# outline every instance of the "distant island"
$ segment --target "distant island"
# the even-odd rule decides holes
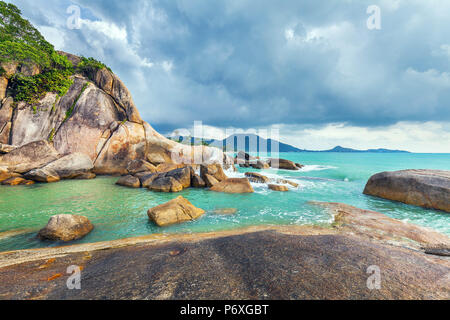
[[[205,139],[193,137],[180,136],[175,138],[173,137],[167,137],[170,139],[174,139],[178,142],[186,144],[200,145],[201,144],[213,147],[221,148],[225,148],[229,151],[259,152],[267,148],[267,152],[271,152],[271,146],[278,143],[279,148],[278,152],[328,152],[351,153],[410,153],[409,151],[385,149],[384,148],[374,149],[360,150],[338,146],[328,150],[313,150],[301,149],[279,141],[270,139],[266,139],[254,134],[234,134],[223,140],[209,139]],[[237,142],[241,140],[240,145]]]

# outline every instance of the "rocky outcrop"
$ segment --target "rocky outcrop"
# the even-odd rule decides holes
[[[39,169],[35,169],[30,171],[24,175],[25,178],[38,182],[51,183],[60,181],[60,176],[53,170],[51,169],[41,168]]]
[[[23,179],[25,178],[19,177],[13,177],[6,179],[1,182],[2,185],[12,186],[23,185],[29,185],[34,184],[34,181]]]
[[[89,157],[94,166],[93,171],[97,174],[111,174],[115,175],[134,174],[144,169],[142,166],[129,168],[130,163],[136,161],[134,165],[148,161],[145,165],[147,171],[153,171],[152,166],[163,165],[167,168],[160,167],[159,172],[166,172],[187,165],[220,163],[224,162],[227,167],[232,166],[232,160],[219,149],[205,146],[192,146],[179,144],[160,135],[149,124],[142,120],[129,91],[118,77],[107,69],[92,70],[72,76],[73,84],[65,95],[60,97],[53,93],[48,93],[39,101],[32,106],[26,103],[17,101],[14,108],[12,96],[0,100],[0,143],[13,145],[19,147],[38,141],[46,141],[56,149],[57,157],[80,153]],[[8,77],[18,72],[33,74],[40,71],[35,68],[24,69],[15,63],[10,68],[6,66]],[[75,66],[82,60],[78,57],[64,52],[59,53],[66,55]],[[25,172],[42,167],[49,162],[28,166],[19,172]],[[0,165],[4,166],[5,162],[0,161]]]
[[[178,181],[174,178],[169,176],[161,176],[163,177],[159,177],[152,181],[148,188],[152,191],[159,192],[173,192],[173,193],[182,191],[183,189],[183,185]]]
[[[137,188],[141,187],[141,184],[139,178],[136,177],[131,175],[127,175],[120,178],[116,183],[117,185],[124,186],[132,188]]]
[[[269,184],[268,187],[269,189],[274,191],[285,192],[289,191],[288,187],[281,185]]]
[[[171,234],[151,235],[130,239],[45,249],[0,253],[0,298],[10,300],[21,299],[64,300],[68,299],[85,300],[99,299],[110,300],[150,299],[155,300],[199,300],[206,299],[229,300],[302,300],[309,299],[320,300],[435,299],[448,300],[450,283],[450,264],[441,257],[427,255],[420,251],[376,242],[367,238],[330,228],[299,226],[250,227],[252,228],[197,234]],[[70,275],[66,274],[68,262],[73,265],[82,267],[82,290],[67,290],[66,282]],[[370,287],[370,277],[374,275],[373,265],[377,266],[381,273],[380,289]],[[179,316],[179,308],[167,312],[171,319]]]
[[[204,180],[205,184],[206,187],[210,188],[219,183],[219,181],[215,178],[212,176],[208,174],[204,174],[202,180]]]
[[[0,156],[0,165],[7,167],[9,171],[24,173],[43,166],[58,159],[59,158],[59,154],[51,144],[46,141],[42,140],[29,143],[14,150],[9,153]]]
[[[94,227],[87,217],[81,216],[65,214],[53,216],[49,219],[48,224],[44,228],[39,231],[38,235],[40,239],[47,240],[65,241],[64,242],[75,240],[83,237],[92,231]]]
[[[364,190],[364,194],[401,202],[412,205],[420,206],[426,208],[435,209],[450,212],[450,171],[428,170],[402,170],[404,171],[384,172],[376,174],[370,178]]]
[[[203,215],[205,211],[192,205],[188,200],[181,196],[180,196],[168,202],[155,207],[148,210],[148,215],[150,220],[154,222],[161,227],[193,220],[198,218]]]
[[[314,204],[330,209],[334,217],[334,227],[346,232],[370,239],[379,241],[383,243],[397,243],[403,246],[410,247],[416,249],[423,247],[441,247],[450,248],[450,238],[433,230],[391,218],[381,213],[363,209],[340,203],[334,203],[312,202]]]
[[[248,179],[246,178],[229,178],[227,179],[222,181],[214,185],[210,188],[211,191],[229,193],[253,193],[254,191]]]
[[[148,172],[153,173],[157,172],[156,167],[150,163],[144,160],[140,159],[141,160],[134,160],[129,163],[127,167],[127,171],[131,174],[135,174],[143,172]]]
[[[257,183],[267,183],[271,180],[269,178],[263,175],[253,172],[246,172],[245,175],[248,179],[249,181]]]
[[[6,144],[1,144],[0,142],[0,154],[5,154],[10,152],[17,148],[18,147]]]
[[[199,175],[195,174],[194,174],[191,179],[191,186],[195,188],[202,188],[206,187],[206,183],[205,182]]]

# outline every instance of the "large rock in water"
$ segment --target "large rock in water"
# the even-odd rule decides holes
[[[81,216],[64,214],[51,217],[47,224],[44,228],[39,231],[38,236],[42,239],[53,240],[66,241],[70,241],[82,238],[83,237],[93,230],[94,227],[87,217]]]
[[[419,206],[426,208],[435,209],[450,212],[450,171],[428,170],[402,170],[404,171],[384,172],[376,174],[369,179],[364,190],[364,194],[380,197],[386,199],[402,202],[407,204]]]
[[[180,196],[168,202],[155,207],[148,210],[148,215],[151,220],[161,227],[184,222],[193,220],[198,218],[205,213],[205,211],[192,205],[188,200],[181,196]]]
[[[56,182],[60,181],[60,178],[56,172],[50,169],[40,168],[39,169],[35,169],[25,174],[25,178],[29,179],[34,181],[47,183]]]
[[[42,140],[29,143],[16,149],[4,155],[0,155],[0,164],[7,167],[9,171],[24,173],[36,168],[39,168],[58,159],[59,155],[58,153],[52,145],[46,141]]]
[[[286,159],[277,159],[273,158],[269,160],[270,162],[270,166],[273,168],[288,170],[299,170],[299,169],[294,162]]]
[[[49,170],[54,172],[62,179],[72,179],[77,178],[91,172],[93,170],[94,166],[89,156],[85,154],[79,153],[73,153],[48,164],[43,169]]]
[[[228,193],[253,193],[254,191],[248,179],[246,178],[229,178],[227,179],[222,181],[212,186],[210,189],[212,191]]]
[[[118,185],[124,186],[132,188],[138,188],[141,186],[140,179],[131,175],[127,175],[120,178],[116,183]]]
[[[263,175],[253,172],[246,172],[245,175],[248,179],[249,181],[257,183],[267,183],[271,180],[269,178]]]

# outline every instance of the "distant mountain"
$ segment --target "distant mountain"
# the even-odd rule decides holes
[[[321,151],[318,152],[333,152],[352,153],[409,153],[408,151],[398,150],[393,150],[380,148],[378,149],[358,150],[349,148],[345,148],[340,146],[336,146],[335,148],[329,150]]]
[[[376,149],[360,150],[338,146],[329,150],[314,150],[300,149],[291,145],[283,143],[279,141],[270,139],[266,139],[254,134],[235,134],[223,140],[205,139],[190,137],[179,137],[174,139],[182,143],[192,144],[197,145],[202,144],[223,149],[226,145],[227,151],[235,152],[239,151],[252,152],[260,152],[260,150],[264,151],[271,152],[273,142],[274,144],[278,143],[278,152],[329,152],[352,153],[409,153],[408,151],[384,149]]]

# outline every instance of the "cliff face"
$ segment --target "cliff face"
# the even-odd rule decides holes
[[[157,133],[149,124],[142,120],[129,91],[118,77],[106,68],[91,70],[89,74],[75,73],[71,78],[73,82],[68,91],[61,97],[54,93],[48,93],[36,103],[32,105],[22,101],[14,101],[12,96],[8,96],[9,78],[19,73],[28,75],[39,73],[39,68],[29,68],[25,71],[19,64],[9,63],[0,65],[6,71],[0,81],[0,143],[20,147],[35,141],[45,140],[52,144],[61,157],[69,154],[80,153],[88,155],[94,164],[94,172],[100,174],[124,174],[130,161],[140,159],[146,160],[156,165],[163,163],[196,163],[221,162],[226,158],[220,149],[201,146],[191,147],[174,142]],[[75,68],[82,61],[79,57],[59,51],[70,60]],[[0,166],[8,166],[7,157],[0,155]]]

